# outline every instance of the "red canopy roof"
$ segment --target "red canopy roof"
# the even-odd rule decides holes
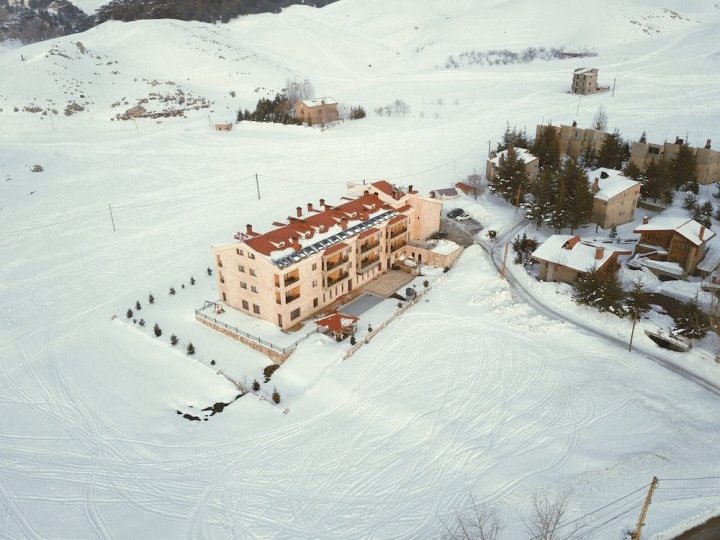
[[[339,312],[335,313],[322,319],[316,320],[316,325],[326,327],[335,333],[341,333],[346,329],[350,327],[360,319],[357,317]]]

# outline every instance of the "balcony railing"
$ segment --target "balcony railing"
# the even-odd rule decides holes
[[[391,244],[390,249],[390,253],[393,253],[397,251],[406,245],[407,245],[407,242],[403,241],[402,241]]]
[[[373,250],[374,249],[379,248],[380,244],[379,241],[378,243],[361,245],[360,249],[360,253],[363,254]]]
[[[334,261],[329,261],[325,263],[325,271],[329,271],[332,270],[349,262],[349,257],[345,257]]]
[[[285,298],[285,303],[287,304],[289,304],[301,297],[300,296],[299,292],[298,294],[292,295],[286,295]]]
[[[345,272],[335,277],[331,278],[330,277],[326,279],[326,288],[333,286],[349,277],[349,273]]]
[[[395,238],[402,234],[406,233],[408,229],[405,226],[404,228],[396,230],[392,230],[390,236],[391,239]]]
[[[362,261],[357,269],[357,273],[363,273],[367,271],[373,267],[381,263],[381,258],[376,258],[374,259],[366,259]]]
[[[299,276],[294,275],[285,277],[284,282],[284,284],[287,288],[287,286],[299,281]]]

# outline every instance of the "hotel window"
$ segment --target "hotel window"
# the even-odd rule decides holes
[[[249,268],[249,271],[250,275],[255,276],[256,276],[255,270],[251,268],[250,270]]]
[[[257,304],[253,304],[253,312],[256,314],[260,314],[260,308]]]
[[[241,288],[246,289],[247,289],[247,284],[244,282],[240,282],[240,284]]]
[[[220,275],[220,283],[225,283],[224,277],[221,272]]]
[[[313,301],[313,307],[318,307],[319,301],[318,297],[317,299],[316,297]]]
[[[253,259],[255,259],[255,255],[253,253],[249,252],[248,254],[248,258]]]
[[[312,267],[312,271],[315,271],[317,268],[317,263],[313,263]]]
[[[243,265],[238,265],[238,269],[239,271],[244,273],[245,271],[245,269]]]
[[[291,320],[294,320],[300,317],[300,308],[296,308],[298,309],[293,310],[290,315]]]
[[[312,283],[312,287],[316,287],[318,283],[317,280],[313,280]]]
[[[253,293],[257,293],[258,291],[257,292],[257,287],[253,285],[252,287],[251,285],[251,290]]]
[[[246,310],[248,310],[249,309],[249,305],[248,301],[244,300],[242,300],[242,308]]]

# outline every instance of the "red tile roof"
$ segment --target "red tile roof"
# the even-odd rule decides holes
[[[348,329],[351,329],[354,324],[360,319],[357,317],[339,312],[335,313],[322,319],[317,320],[315,324],[328,328],[331,332],[339,334]]]
[[[392,197],[394,192],[398,193],[400,197],[404,196],[405,194],[404,192],[398,189],[394,186],[385,180],[375,182],[370,185],[383,193]]]
[[[289,224],[260,235],[246,242],[249,247],[264,255],[269,255],[273,252],[287,249],[293,247],[297,250],[297,245],[301,238],[310,240],[316,233],[321,234],[340,224],[344,217],[349,223],[353,221],[366,221],[371,214],[381,210],[390,208],[375,195],[364,195],[356,199],[318,213],[312,214],[305,218],[296,218]]]

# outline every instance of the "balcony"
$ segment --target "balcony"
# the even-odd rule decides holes
[[[379,258],[370,259],[370,258],[362,260],[360,264],[357,269],[358,274],[366,272],[375,266],[379,265],[381,263],[381,259]]]
[[[299,275],[287,275],[289,276],[285,276],[284,282],[284,286],[286,287],[295,283],[300,280],[299,279]]]
[[[393,230],[391,230],[390,238],[393,239],[407,232],[408,231],[407,227],[404,227],[399,229]]]
[[[348,272],[341,272],[338,276],[328,277],[325,281],[325,289],[333,286],[350,277]]]
[[[300,298],[300,296],[299,292],[291,295],[289,294],[285,295],[285,304],[289,304]]]
[[[361,245],[360,249],[360,253],[363,254],[367,253],[371,251],[380,247],[380,242],[375,242],[377,243],[370,243]]]
[[[390,249],[390,253],[393,253],[397,251],[406,245],[407,245],[407,241],[398,241],[400,242],[393,243],[391,244]]]
[[[331,271],[348,263],[349,263],[349,258],[348,256],[335,260],[325,262],[325,272]]]

